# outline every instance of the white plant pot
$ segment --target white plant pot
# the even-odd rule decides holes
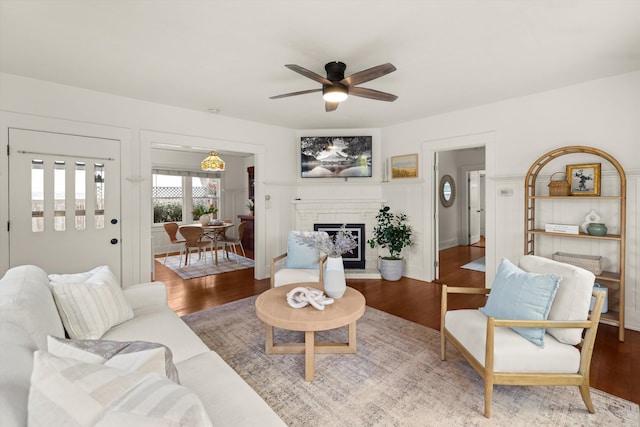
[[[210,221],[210,216],[207,214],[200,216],[199,221],[202,225],[207,225]]]
[[[402,277],[403,271],[403,259],[397,260],[388,259],[380,258],[380,272],[383,279],[389,281],[398,281]]]
[[[328,257],[325,263],[324,282],[324,289],[326,294],[331,298],[341,298],[344,294],[346,290],[346,280],[344,270],[344,266],[342,257],[334,258]]]

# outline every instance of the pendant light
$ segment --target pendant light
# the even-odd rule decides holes
[[[219,157],[217,152],[211,151],[208,157],[204,159],[201,163],[201,167],[203,171],[225,171],[225,162]]]

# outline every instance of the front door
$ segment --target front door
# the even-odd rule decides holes
[[[121,272],[120,181],[120,141],[107,139],[20,129],[9,129],[10,154],[9,159],[9,267],[26,264],[38,265],[49,273],[69,273],[89,270],[99,265],[108,265],[119,278]]]

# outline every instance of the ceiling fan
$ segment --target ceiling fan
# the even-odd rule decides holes
[[[396,100],[398,96],[368,88],[356,87],[360,84],[383,76],[396,70],[395,66],[389,63],[382,64],[353,74],[344,78],[344,74],[347,64],[337,61],[326,63],[325,68],[328,77],[323,77],[316,73],[294,64],[288,64],[284,66],[289,69],[315,81],[322,84],[322,88],[294,92],[270,97],[270,99],[277,99],[286,97],[318,92],[322,92],[325,103],[325,110],[328,112],[336,110],[339,103],[347,99],[348,95],[352,95],[377,100],[391,102]]]

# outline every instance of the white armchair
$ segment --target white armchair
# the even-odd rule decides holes
[[[596,413],[590,397],[589,378],[590,364],[605,292],[593,290],[595,276],[590,272],[581,268],[533,255],[524,255],[519,262],[519,268],[505,260],[501,263],[492,289],[484,289],[443,286],[441,312],[441,360],[446,360],[448,342],[455,346],[484,381],[484,415],[490,418],[493,384],[524,385],[574,385],[579,387],[583,401],[590,413]],[[448,295],[453,293],[470,294],[490,294],[487,305],[480,309],[447,310]],[[531,306],[532,301],[542,307],[538,314],[530,316],[522,309],[523,305]],[[533,288],[540,289],[546,286],[551,295],[542,296],[543,292],[534,291],[535,296],[530,299],[526,296]],[[511,313],[498,318],[490,312],[496,307]],[[508,293],[514,291],[518,298],[509,302]],[[595,299],[592,314],[588,315],[592,295]],[[544,341],[542,346],[533,342],[538,339]]]
[[[295,237],[303,233],[319,233],[329,235],[325,232],[315,232],[290,231],[288,238],[287,252],[272,259],[270,280],[271,288],[293,283],[310,282],[318,282],[323,283],[323,273],[326,256],[316,249],[307,246],[299,242]]]

